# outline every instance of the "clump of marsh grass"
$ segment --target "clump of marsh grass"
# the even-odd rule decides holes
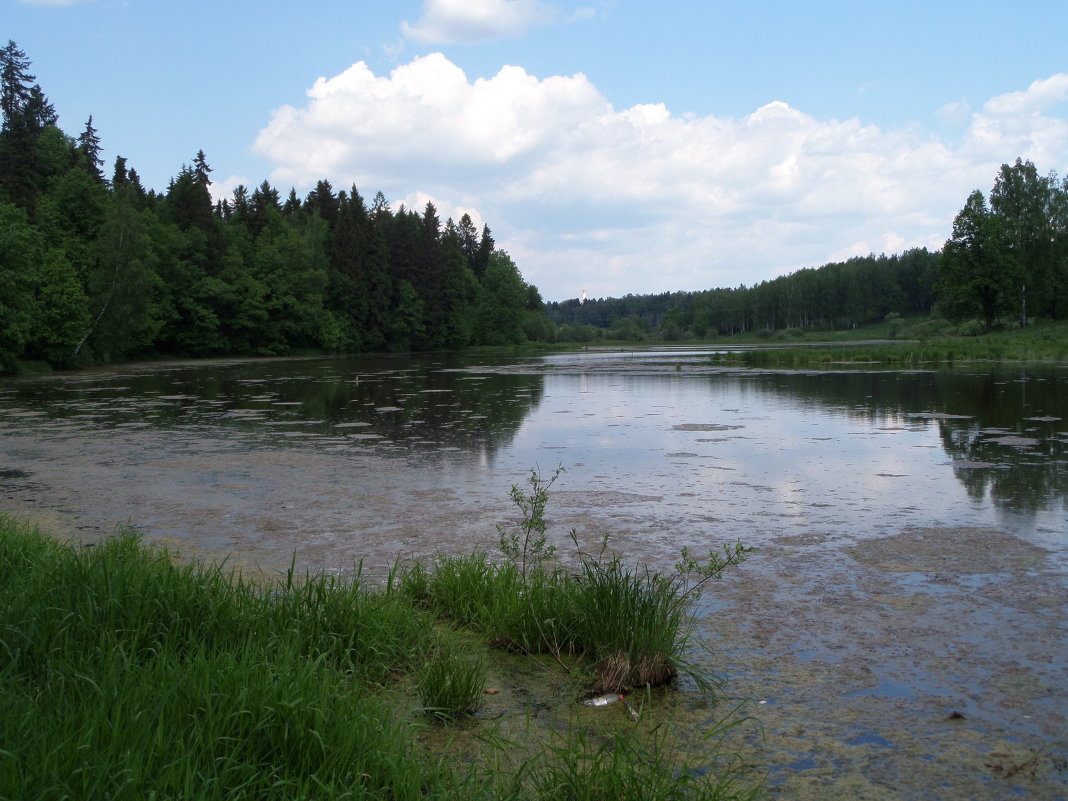
[[[472,713],[482,697],[486,682],[487,669],[484,657],[452,636],[441,635],[430,650],[417,675],[416,684],[423,708],[426,713],[437,720],[448,722]]]
[[[750,549],[740,543],[723,547],[722,553],[710,552],[705,561],[695,559],[685,547],[673,573],[665,574],[625,563],[620,556],[606,557],[609,540],[604,537],[599,555],[580,554],[580,573],[574,578],[578,589],[571,600],[573,615],[571,626],[576,640],[593,662],[594,692],[619,692],[636,687],[666,685],[681,672],[690,677],[702,691],[711,692],[715,681],[687,659],[686,655],[695,624],[689,609],[706,583],[719,578],[728,568],[744,562]],[[572,531],[573,540],[578,548],[577,539]]]
[[[667,727],[660,726],[643,736],[633,728],[618,730],[606,737],[591,738],[579,726],[555,733],[547,749],[547,757],[532,766],[531,781],[536,796],[561,801],[594,801],[608,798],[618,801],[751,801],[762,796],[762,786],[746,781],[744,765],[736,758],[724,760],[713,757],[719,764],[696,768],[683,762],[675,737]],[[722,739],[730,729],[744,722],[744,718],[733,717],[712,728],[703,739],[707,741]],[[713,744],[707,751],[712,755],[719,753],[719,748]]]
[[[642,685],[657,686],[668,683],[677,673],[677,660],[685,645],[688,623],[682,604],[678,603],[675,583],[662,575],[630,568],[616,557],[605,563],[584,557],[578,579],[581,591],[575,594],[574,624],[578,641],[583,643],[594,663],[595,691],[620,691]]]
[[[603,538],[598,555],[581,552],[575,531],[570,534],[578,553],[578,573],[572,572],[552,560],[556,550],[547,539],[545,513],[551,488],[563,470],[559,467],[548,480],[532,470],[527,494],[515,484],[510,495],[523,516],[515,529],[498,528],[503,561],[495,563],[483,552],[437,558],[432,572],[419,564],[400,571],[396,584],[400,591],[438,616],[483,633],[497,645],[526,653],[582,654],[591,666],[593,692],[618,692],[636,687],[664,685],[685,671],[703,691],[711,691],[714,682],[684,656],[694,628],[689,607],[708,581],[719,578],[725,570],[744,561],[750,549],[739,543],[700,561],[684,550],[674,573],[667,575],[627,564],[622,558],[608,555],[608,537]]]

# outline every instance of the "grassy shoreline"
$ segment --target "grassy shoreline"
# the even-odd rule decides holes
[[[722,759],[720,770],[707,771],[707,757],[694,766],[674,746],[667,723],[641,720],[561,728],[543,742],[518,748],[496,734],[491,723],[470,717],[486,689],[487,662],[494,659],[488,636],[412,595],[415,566],[400,567],[388,588],[364,586],[359,577],[289,576],[274,586],[251,582],[213,565],[177,562],[173,553],[143,545],[135,535],[119,535],[90,548],[59,541],[6,519],[0,519],[0,644],[5,656],[0,671],[0,799],[196,797],[210,799],[377,798],[506,799],[576,798],[663,799],[737,799],[758,797],[759,786],[742,779],[738,762]],[[443,738],[426,732],[477,731],[461,755]],[[559,662],[559,683],[571,697],[592,673],[567,674]],[[421,577],[448,584],[446,561]]]
[[[716,356],[718,362],[743,366],[814,367],[848,364],[876,363],[888,366],[946,364],[962,361],[1068,361],[1068,321],[1047,322],[985,334],[964,335],[946,321],[926,318],[902,319],[892,322],[884,322],[851,330],[811,331],[792,329],[777,331],[765,330],[736,335],[677,341],[646,340],[639,342],[607,341],[596,344],[614,347],[687,346],[707,348],[722,347],[725,352]]]

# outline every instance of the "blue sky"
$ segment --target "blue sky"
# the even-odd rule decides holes
[[[1068,172],[1068,3],[939,0],[884,2],[676,2],[525,0],[307,0],[302,4],[245,0],[0,0],[0,37],[18,42],[68,134],[78,135],[90,113],[100,134],[109,171],[116,155],[124,156],[149,187],[160,189],[203,148],[219,195],[268,180],[285,195],[292,186],[302,197],[319,179],[421,210],[432,199],[442,218],[469,213],[492,232],[547,300],[701,289],[752,283],[854,255],[940,247],[971,189],[990,190],[999,165],[1023,156],[1044,172]]]

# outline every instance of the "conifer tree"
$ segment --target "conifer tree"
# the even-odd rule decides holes
[[[35,76],[29,72],[30,62],[25,53],[11,40],[0,51],[0,111],[4,117],[0,130],[0,186],[15,204],[27,210],[32,217],[41,179],[37,144],[42,130],[56,122],[55,110],[45,97],[39,85],[35,84]]]
[[[0,111],[3,115],[4,129],[16,122],[26,111],[30,103],[32,87],[36,77],[29,72],[31,63],[26,54],[13,40],[9,40],[6,46],[0,49]]]
[[[484,225],[477,252],[475,254],[472,261],[472,269],[476,277],[481,280],[485,273],[489,263],[490,256],[494,251],[495,243],[488,225]]]
[[[100,156],[102,148],[99,136],[93,125],[93,118],[91,114],[86,123],[85,130],[79,135],[77,149],[83,159],[84,166],[92,178],[98,182],[103,183],[104,179],[101,169],[104,163]]]

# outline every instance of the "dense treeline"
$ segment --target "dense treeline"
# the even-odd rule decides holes
[[[729,335],[756,331],[795,328],[805,330],[826,330],[851,327],[891,315],[930,314],[934,303],[933,290],[939,271],[939,254],[916,248],[900,255],[860,257],[814,269],[806,269],[752,286],[694,292],[681,292],[580,301],[574,300],[547,304],[548,318],[562,329],[560,334],[581,339],[593,337],[598,329],[606,329],[612,338],[635,340],[655,332],[663,339],[672,340],[687,336]]]
[[[557,339],[587,341],[600,338],[640,340],[653,336],[666,340],[794,329],[799,331],[844,329],[902,316],[937,315],[959,324],[961,333],[989,332],[999,325],[1027,325],[1035,317],[1060,320],[1068,316],[1068,177],[1060,180],[1054,172],[1042,177],[1030,160],[1002,165],[989,199],[975,189],[955,221],[952,235],[940,253],[916,248],[897,255],[860,257],[797,272],[748,287],[723,288],[704,291],[552,303],[545,310],[558,329]]]
[[[35,360],[63,366],[155,355],[276,354],[309,351],[423,350],[552,338],[537,289],[525,282],[508,254],[496,248],[488,225],[479,232],[468,215],[442,223],[432,202],[422,211],[391,209],[380,192],[368,206],[355,187],[338,192],[324,179],[302,200],[292,190],[285,201],[267,181],[251,191],[241,186],[227,200],[212,202],[210,170],[203,151],[172,180],[163,194],[147,189],[121,156],[105,176],[100,138],[91,117],[77,139],[60,131],[56,112],[29,71],[30,62],[13,41],[0,51],[0,312],[0,371],[13,369],[17,360]]]

